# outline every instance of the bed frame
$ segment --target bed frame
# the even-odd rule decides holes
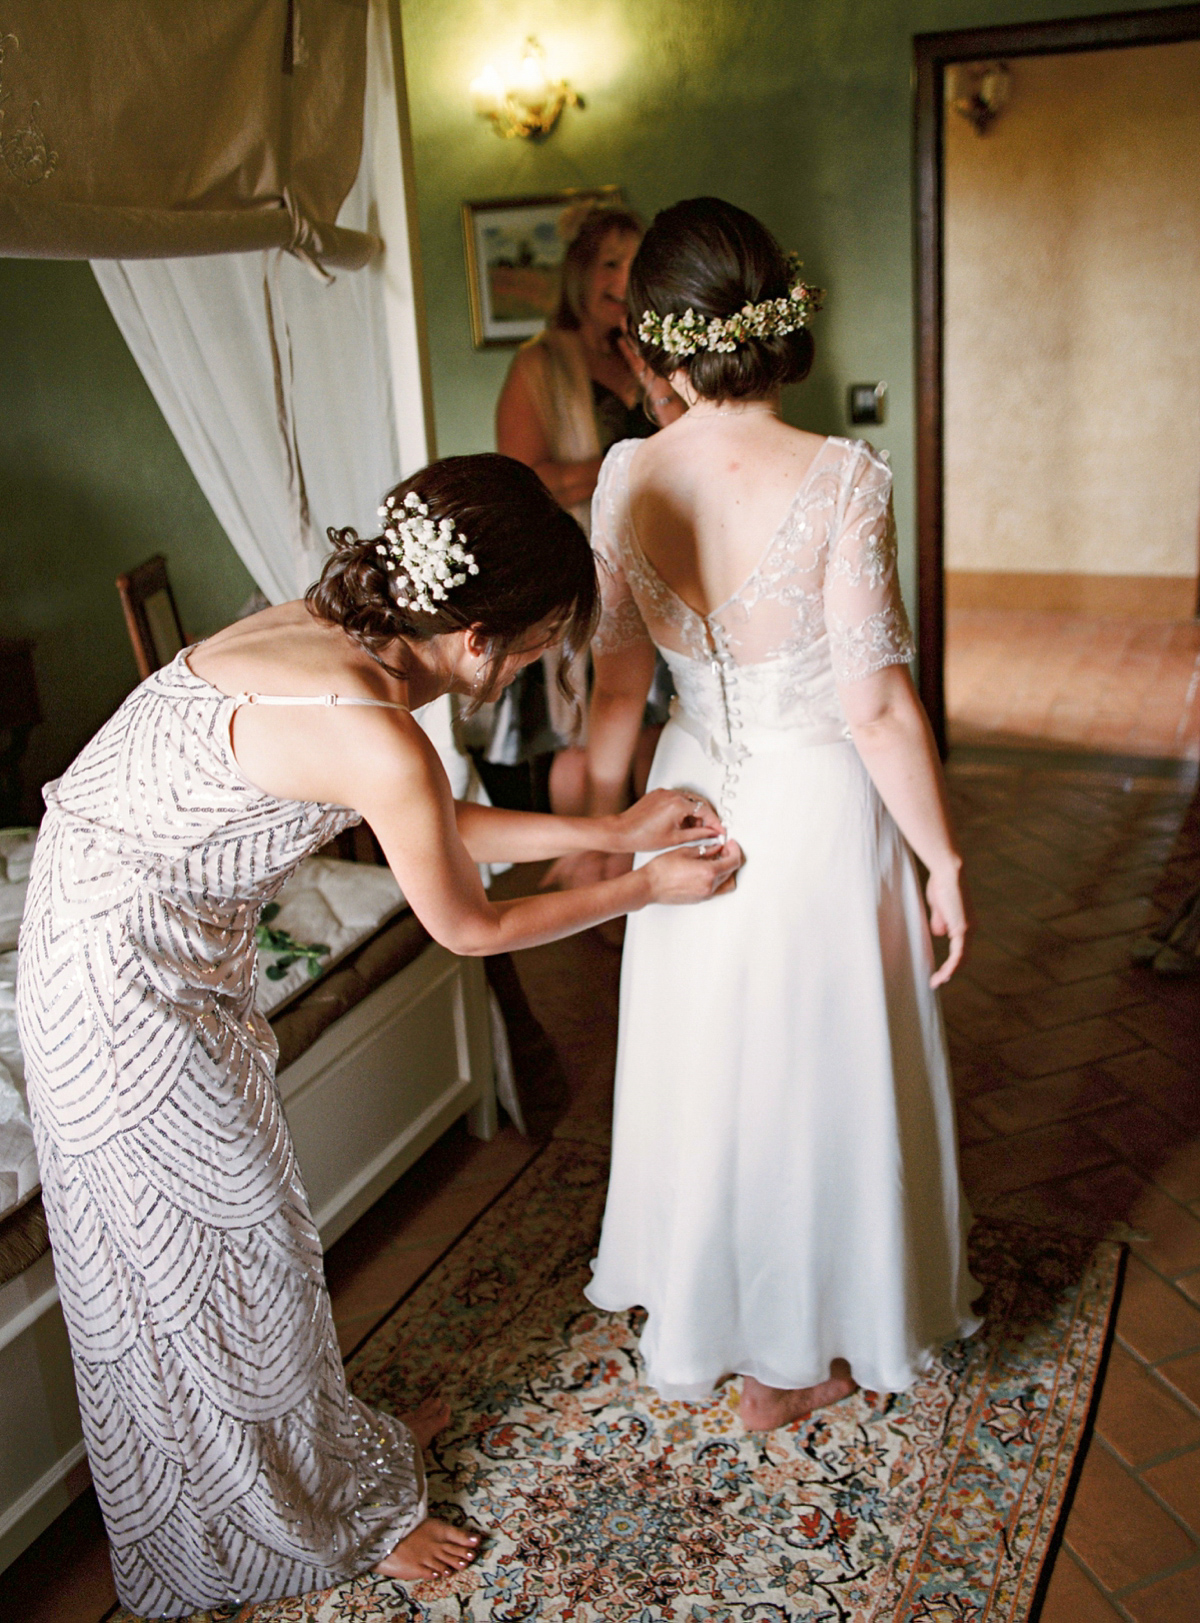
[[[432,943],[420,955],[340,1017],[278,1075],[278,1083],[321,1238],[326,1249],[462,1114],[474,1136],[490,1140],[497,1126],[487,984],[481,959],[461,959]],[[0,1571],[7,1567],[90,1483],[75,1394],[71,1359],[49,1253],[0,1289]]]

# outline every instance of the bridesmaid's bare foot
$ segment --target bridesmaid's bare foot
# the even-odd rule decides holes
[[[411,1582],[452,1574],[467,1567],[478,1555],[479,1536],[432,1518],[427,1518],[392,1550],[390,1554],[374,1568],[375,1572],[390,1578]]]
[[[398,1417],[413,1433],[421,1447],[425,1448],[436,1434],[448,1424],[451,1416],[448,1404],[438,1396],[429,1396],[413,1411],[402,1414]]]
[[[744,1426],[749,1430],[770,1430],[785,1426],[807,1415],[816,1409],[837,1402],[858,1389],[847,1362],[839,1358],[830,1363],[830,1379],[811,1387],[796,1389],[778,1389],[766,1386],[749,1376],[744,1377],[739,1412]]]

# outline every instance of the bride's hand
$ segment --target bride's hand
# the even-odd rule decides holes
[[[645,795],[630,808],[612,819],[618,834],[615,849],[629,853],[661,850],[711,834],[718,841],[724,841],[725,831],[713,807],[699,795],[684,791],[657,789]]]
[[[931,976],[930,984],[934,989],[948,982],[963,960],[968,936],[973,924],[969,899],[959,870],[956,866],[941,872],[931,872],[926,887],[926,894],[930,915],[930,928],[933,935],[949,937],[949,952],[944,964]]]
[[[650,883],[652,902],[682,904],[698,902],[734,890],[736,870],[743,864],[744,856],[736,842],[729,841],[709,852],[694,847],[681,851],[667,852],[647,863],[643,871]]]

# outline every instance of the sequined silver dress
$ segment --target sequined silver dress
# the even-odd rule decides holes
[[[194,675],[181,657],[141,685],[55,784],[49,785],[19,947],[18,1014],[56,1274],[73,1353],[85,1439],[122,1601],[139,1615],[170,1616],[322,1588],[369,1569],[425,1516],[421,1450],[404,1424],[368,1409],[348,1393],[323,1276],[322,1254],[274,1081],[276,1043],[255,1005],[255,929],[259,913],[303,858],[358,818],[348,808],[272,799],[241,776],[229,738],[236,701]]]

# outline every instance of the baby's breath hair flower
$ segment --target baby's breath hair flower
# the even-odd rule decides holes
[[[447,516],[437,521],[429,516],[429,508],[413,490],[408,492],[401,503],[391,494],[378,511],[384,523],[384,538],[376,547],[376,552],[385,558],[391,592],[399,608],[436,614],[438,603],[445,600],[449,591],[479,572],[474,556],[464,548],[468,537],[456,533],[455,521]]]
[[[786,335],[806,327],[811,316],[822,308],[824,292],[804,282],[800,276],[801,262],[793,255],[789,255],[789,291],[788,296],[747,304],[728,318],[705,317],[690,307],[678,315],[661,316],[649,310],[643,313],[638,325],[638,335],[642,342],[653,344],[675,358],[683,359],[700,352],[731,353],[742,343],[752,340]]]

